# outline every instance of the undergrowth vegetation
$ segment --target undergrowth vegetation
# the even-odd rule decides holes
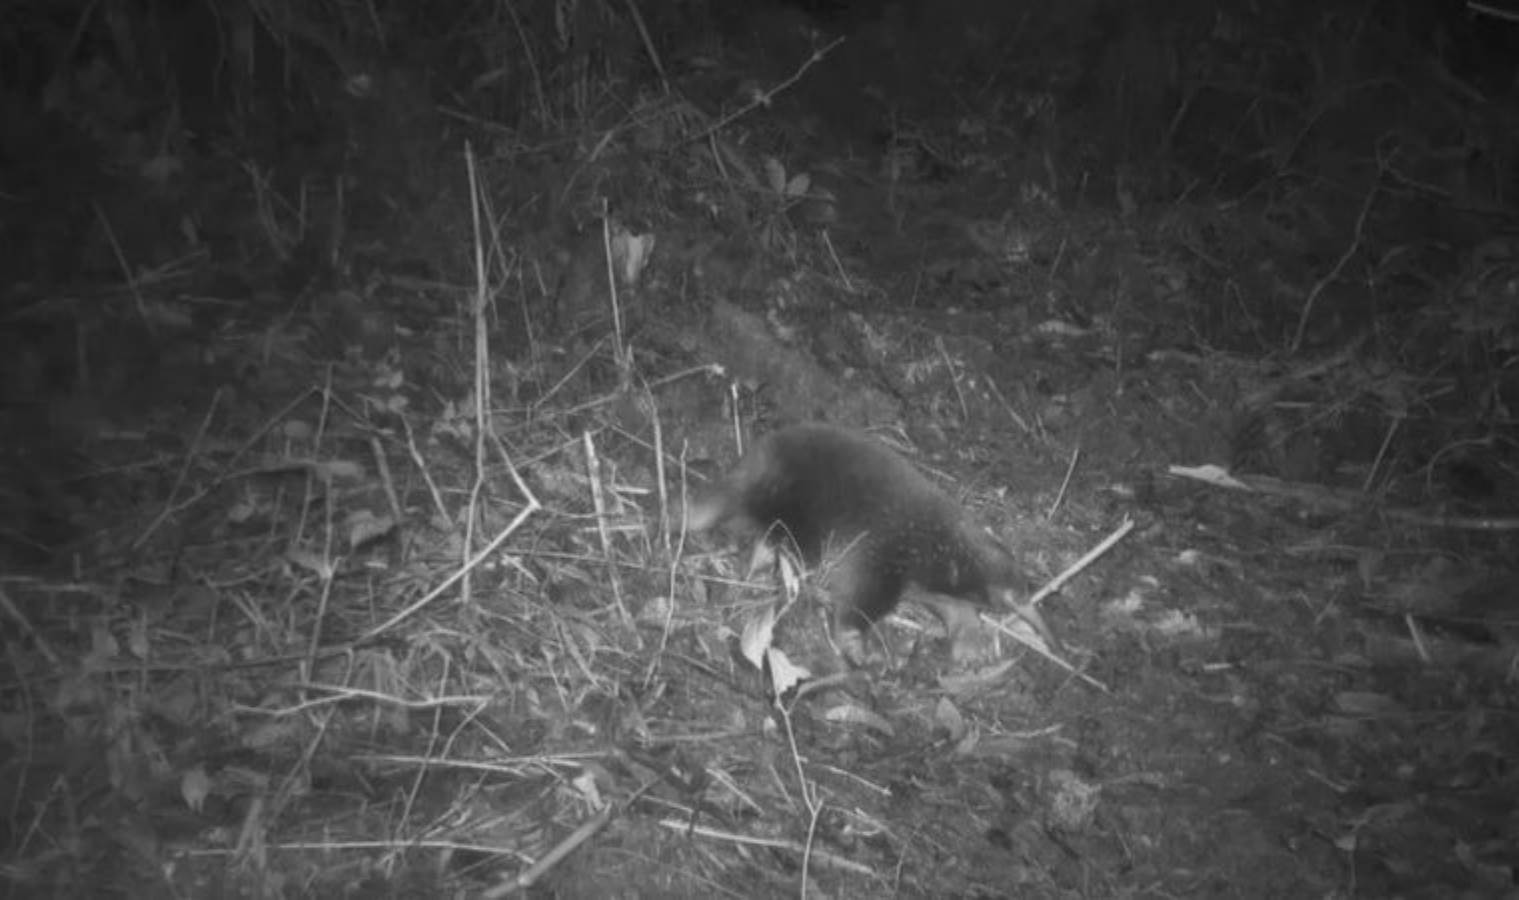
[[[462,4],[162,0],[20,1],[0,11],[0,430],[0,612],[7,659],[0,699],[5,896],[736,896],[1510,896],[1519,889],[1519,711],[1513,699],[1519,516],[1519,253],[1514,20],[1430,4],[869,2],[753,5],[706,0],[499,0]],[[872,430],[902,449],[1061,592],[1042,601],[1063,648],[1008,641],[996,665],[958,671],[911,608],[889,626],[890,666],[857,672],[839,664],[807,577],[779,561],[780,577],[682,526],[684,506],[752,435],[779,422],[820,418]]]

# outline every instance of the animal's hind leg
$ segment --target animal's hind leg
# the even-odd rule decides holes
[[[832,610],[839,651],[850,664],[857,666],[864,665],[872,655],[872,650],[883,650],[887,647],[883,636],[875,628],[876,623],[886,616],[898,601],[902,586],[900,578],[874,554],[870,545],[862,542],[848,549],[825,568],[824,585]]]

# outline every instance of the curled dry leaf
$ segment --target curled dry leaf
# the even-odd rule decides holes
[[[845,703],[828,709],[824,714],[824,719],[832,723],[862,725],[872,729],[888,737],[894,736],[894,730],[889,721],[881,716],[852,703]]]
[[[788,604],[800,595],[802,578],[801,567],[794,557],[787,553],[780,553],[778,557],[778,566],[785,599]]]
[[[619,284],[626,287],[636,285],[641,278],[642,273],[652,257],[656,244],[656,237],[652,234],[635,235],[626,229],[619,226],[612,236],[612,250],[616,276]]]
[[[740,640],[741,652],[746,660],[757,669],[762,669],[766,652],[771,649],[777,613],[773,604],[768,604],[746,623]]]
[[[373,541],[390,534],[395,528],[395,520],[389,516],[378,516],[368,509],[359,509],[348,515],[346,523],[346,528],[350,550],[355,551]]]
[[[297,548],[293,548],[286,551],[285,556],[286,561],[298,568],[323,578],[331,578],[333,571],[331,565],[323,559],[320,555],[310,551]]]
[[[963,715],[955,704],[948,697],[941,697],[935,705],[934,714],[934,722],[945,731],[951,740],[958,741],[964,736],[967,730],[967,724]]]
[[[963,758],[973,756],[979,748],[981,741],[981,730],[973,727],[967,727],[964,734],[955,742],[952,752],[953,756]]]
[[[583,768],[571,783],[574,789],[590,808],[598,810],[606,806],[593,770]]]
[[[766,655],[773,694],[776,697],[784,697],[801,683],[811,677],[810,670],[792,663],[787,655],[781,649],[770,647]]]

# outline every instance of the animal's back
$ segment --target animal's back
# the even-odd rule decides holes
[[[898,603],[908,586],[920,588],[918,595],[940,614],[956,648],[975,623],[974,607],[987,607],[998,597],[1016,607],[1024,577],[1010,550],[966,520],[963,510],[898,453],[865,435],[828,425],[810,424],[779,429],[757,440],[726,478],[688,511],[687,526],[700,532],[733,521],[749,532],[777,528],[796,545],[805,560],[816,565],[828,549],[841,551],[827,571],[826,582],[841,631],[841,649],[856,663],[863,654],[863,636]],[[1019,609],[1043,634],[1048,632],[1034,610]]]
[[[965,522],[962,509],[899,454],[866,435],[828,425],[810,424],[784,428],[761,437],[714,492],[694,507],[690,526],[699,531],[732,520],[753,531],[780,526],[809,563],[817,564],[826,548],[857,547],[859,588],[853,604],[872,620],[890,609],[906,583],[984,603],[988,585],[1016,580],[1016,564],[1005,548]]]
[[[901,456],[869,437],[836,427],[812,424],[780,429],[761,438],[728,477],[717,498],[727,516],[742,518],[758,528],[780,523],[808,562],[817,563],[826,545],[848,543],[867,535],[883,541],[888,533],[905,537],[915,532],[929,538],[958,520],[959,509]]]

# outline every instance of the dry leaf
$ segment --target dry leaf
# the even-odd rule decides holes
[[[366,508],[355,511],[348,516],[345,522],[350,550],[355,551],[363,546],[392,532],[395,527],[395,520],[389,516],[377,516]]]
[[[745,659],[757,669],[762,669],[765,654],[772,646],[776,616],[774,604],[767,604],[764,608],[746,622],[740,641],[740,649]]]
[[[784,651],[771,647],[767,653],[772,690],[775,697],[784,697],[804,680],[811,678],[810,671],[791,662]]]
[[[294,566],[323,578],[330,578],[332,574],[332,567],[319,555],[310,551],[294,548],[286,551],[284,555],[286,560]]]
[[[132,621],[128,629],[128,648],[133,657],[140,660],[148,660],[151,650],[147,621],[140,616]]]
[[[203,810],[205,800],[210,792],[212,782],[202,767],[196,766],[185,772],[182,776],[180,782],[180,793],[188,808],[198,813]]]
[[[312,475],[328,483],[337,482],[357,483],[362,481],[365,476],[365,469],[360,463],[344,460],[329,460],[310,464],[309,469]]]
[[[825,720],[833,723],[863,725],[889,737],[894,735],[894,730],[888,720],[855,704],[847,703],[828,709],[823,716]]]
[[[590,808],[600,810],[605,806],[605,801],[602,796],[594,774],[588,769],[582,769],[580,773],[572,779],[571,784],[577,793],[583,798]]]
[[[780,194],[784,191],[786,183],[785,167],[774,157],[766,157],[763,162],[768,187],[776,194]]]
[[[1216,465],[1209,464],[1196,467],[1174,466],[1168,467],[1168,474],[1179,477],[1188,478],[1221,487],[1236,489],[1244,489],[1248,487],[1233,477],[1228,470]]]
[[[1071,771],[1062,769],[1050,772],[1049,779],[1053,789],[1051,796],[1048,814],[1052,825],[1070,832],[1083,832],[1090,826],[1101,794],[1100,786],[1088,783]]]
[[[934,722],[947,733],[951,740],[958,741],[964,736],[967,730],[966,721],[956,705],[946,697],[941,697],[935,705],[934,714]]]

